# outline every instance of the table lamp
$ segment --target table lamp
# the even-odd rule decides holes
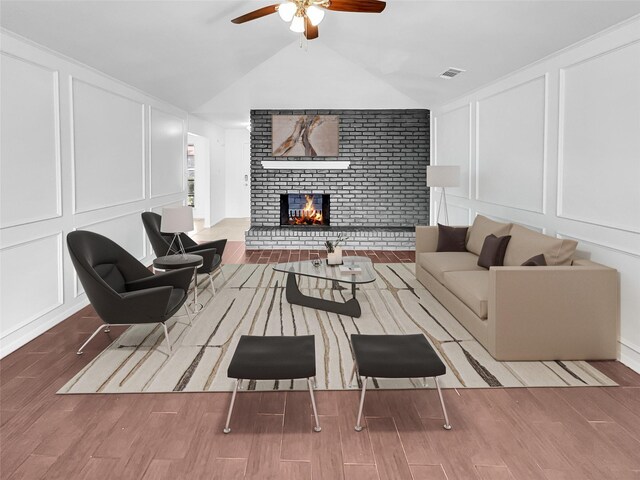
[[[444,205],[445,225],[449,224],[448,212],[446,198],[445,187],[459,187],[460,167],[456,166],[432,165],[434,166],[427,166],[427,187],[440,187],[441,189],[440,199],[438,205],[436,223],[438,223],[440,216],[441,206]]]
[[[188,232],[194,229],[193,214],[193,207],[185,206],[180,207],[168,207],[162,209],[162,216],[160,229],[162,233],[172,233],[174,236],[168,250],[167,255],[169,255],[174,242],[179,246],[179,250],[184,256],[186,253],[179,234]]]

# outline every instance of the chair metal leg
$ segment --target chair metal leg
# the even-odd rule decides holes
[[[441,405],[445,420],[444,429],[449,430],[452,428],[449,422],[449,421],[442,393],[438,382],[438,378],[434,377],[435,382]]]
[[[221,264],[218,269],[219,269],[224,281],[225,284],[227,281],[226,274],[225,276],[224,271]]]
[[[242,379],[237,379],[235,387],[233,391],[226,422],[225,426],[222,433],[227,434],[231,432],[231,431],[230,427],[229,427],[236,396],[238,388],[242,381]]]
[[[79,355],[83,354],[83,350],[86,345],[103,329],[105,328],[105,327],[104,323],[103,325],[99,326],[94,332],[82,345],[78,350],[76,353]],[[108,324],[106,325],[107,329],[105,332],[111,331],[109,330],[109,326]]]
[[[186,303],[187,302],[183,303],[183,306],[185,310],[188,317],[189,323],[191,327],[192,325],[192,319],[191,312],[190,312],[188,307]]]
[[[348,386],[350,389],[352,386],[353,381],[356,371],[357,367],[355,362],[354,362],[351,374],[349,379]]]
[[[215,296],[216,292],[215,290],[213,278],[211,274],[209,274],[209,276],[210,286],[212,291],[212,295]]]
[[[172,348],[171,343],[169,337],[168,330],[166,324],[163,322],[162,324],[164,331],[166,341],[169,349],[169,353],[173,352],[172,351]]]
[[[313,411],[315,420],[315,426],[313,430],[316,432],[320,432],[321,430],[317,410],[311,378],[307,378],[307,381],[310,394]]]
[[[361,425],[361,420],[366,391],[366,384],[367,386],[368,377],[365,377],[363,381],[362,382],[362,389],[360,402],[359,409],[356,426],[355,425],[355,430],[358,432],[362,431],[363,427]]]
[[[243,389],[243,379],[238,379],[238,389],[241,390]]]

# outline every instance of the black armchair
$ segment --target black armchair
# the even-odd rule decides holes
[[[166,341],[171,352],[171,346],[166,323],[183,305],[188,297],[187,293],[193,273],[192,268],[185,268],[161,274],[154,275],[139,261],[114,242],[99,234],[87,231],[75,231],[67,234],[67,244],[74,267],[92,305],[105,325],[100,326],[78,350],[77,354],[81,355],[84,347],[103,329],[108,333],[110,325],[127,325],[151,323],[159,323],[163,325]]]
[[[212,291],[215,294],[212,275],[221,265],[221,261],[227,241],[226,239],[217,240],[198,244],[187,235],[181,232],[180,239],[185,249],[185,253],[197,254],[203,258],[203,265],[196,272],[200,274],[208,274]],[[142,217],[143,224],[156,256],[158,257],[180,253],[176,244],[172,244],[173,234],[162,233],[160,229],[162,216],[153,212],[143,212]],[[222,269],[220,269],[221,274],[224,276]]]

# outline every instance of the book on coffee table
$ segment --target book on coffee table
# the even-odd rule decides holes
[[[360,266],[352,264],[344,264],[339,266],[340,272],[346,274],[353,274],[362,272],[362,270]]]

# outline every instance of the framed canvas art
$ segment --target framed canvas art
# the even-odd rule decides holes
[[[337,157],[339,150],[339,117],[335,115],[272,115],[272,153],[274,157]]]

